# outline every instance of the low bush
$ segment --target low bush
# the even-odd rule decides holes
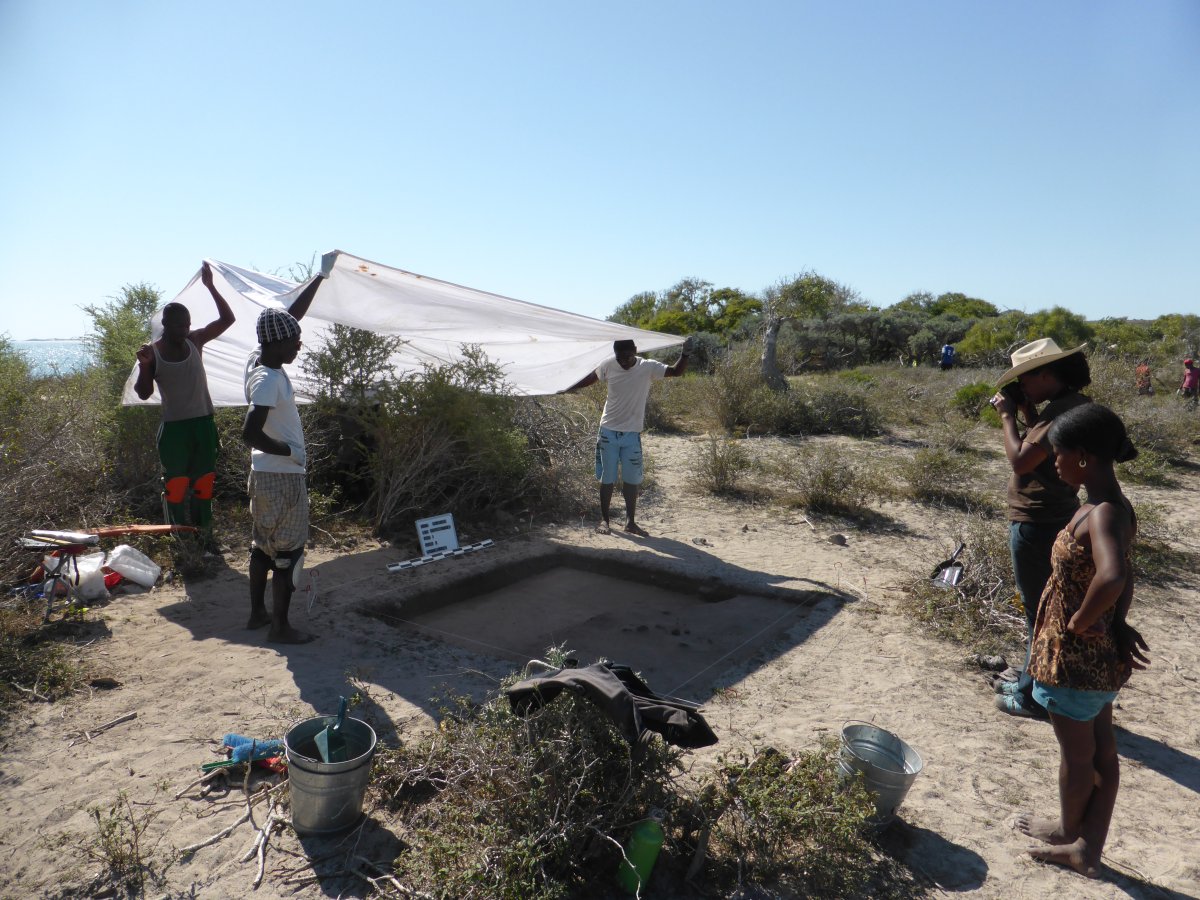
[[[951,506],[967,510],[990,510],[995,503],[989,496],[972,487],[971,478],[974,467],[972,461],[961,453],[941,447],[920,448],[913,456],[897,464],[898,474],[905,487],[905,494],[909,498],[923,504]]]
[[[703,492],[718,495],[736,494],[741,476],[753,467],[751,457],[741,442],[711,433],[699,446],[693,456],[689,481],[693,487]]]
[[[843,783],[837,768],[838,741],[827,737],[817,750],[789,757],[768,746],[751,757],[743,751],[723,754],[716,771],[700,784],[698,809],[703,833],[708,835],[707,851],[719,883],[738,891],[737,896],[778,896],[833,897],[859,896],[873,870],[872,850],[867,838],[875,804],[860,778]],[[754,888],[764,888],[771,893],[761,893]]]
[[[974,382],[957,389],[953,396],[953,407],[965,418],[978,420],[985,409],[990,408],[989,400],[995,395],[995,389],[991,384],[984,382]]]
[[[977,515],[969,515],[963,521],[957,538],[966,546],[957,561],[963,565],[963,579],[954,587],[940,586],[929,578],[934,567],[950,553],[951,548],[945,548],[945,555],[929,556],[926,566],[915,572],[902,587],[901,608],[936,635],[962,645],[974,652],[988,654],[1013,651],[1026,641],[1027,624],[1013,577],[1007,523],[990,520]]]
[[[613,896],[617,869],[632,828],[655,808],[665,811],[665,843],[651,879],[657,894],[673,879],[681,886],[687,870],[724,897],[757,885],[793,896],[853,896],[876,866],[867,823],[875,808],[860,781],[840,781],[832,741],[816,751],[787,755],[768,750],[751,757],[735,751],[722,756],[716,769],[696,778],[686,774],[683,752],[656,738],[640,743],[636,753],[598,709],[580,696],[566,692],[522,719],[501,695],[477,704],[460,697],[449,700],[439,729],[399,748],[378,752],[370,789],[404,829],[405,846],[393,865],[398,877],[415,896],[514,898],[533,900]],[[551,661],[561,665],[561,651],[551,652]]]
[[[773,467],[781,491],[787,502],[813,511],[856,514],[861,513],[868,498],[877,494],[872,481],[858,462],[847,457],[843,450],[831,444],[804,447],[799,452],[775,459]]]

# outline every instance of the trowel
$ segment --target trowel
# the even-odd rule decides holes
[[[957,559],[966,546],[960,541],[951,556],[937,565],[930,577],[934,584],[940,587],[947,588],[956,586],[962,579],[964,568],[961,564],[957,563]]]
[[[345,720],[348,704],[346,697],[341,697],[337,718],[335,724],[324,727],[315,737],[315,742],[322,761],[326,763],[342,762],[347,759],[347,747],[344,735],[341,730]]]

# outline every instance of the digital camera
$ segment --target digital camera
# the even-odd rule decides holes
[[[1019,382],[1014,380],[1004,385],[1000,390],[1001,393],[1015,404],[1019,406],[1026,404],[1026,398],[1020,386]]]

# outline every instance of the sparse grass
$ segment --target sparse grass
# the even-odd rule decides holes
[[[990,511],[996,503],[991,497],[974,487],[971,476],[974,466],[972,460],[961,453],[936,446],[918,449],[914,455],[895,464],[900,479],[904,484],[907,497],[920,503],[953,507],[965,510]]]
[[[824,443],[816,446],[807,446],[797,452],[776,458],[772,467],[785,502],[814,511],[839,513],[855,515],[863,513],[867,499],[875,494],[875,489],[862,464],[833,444]]]
[[[43,605],[41,600],[27,602],[15,600],[9,605],[0,609],[0,723],[6,723],[19,707],[31,701],[45,702],[58,700],[77,688],[84,681],[83,669],[68,656],[59,625],[42,626]]]
[[[717,495],[731,495],[736,493],[742,476],[752,468],[752,459],[742,442],[711,433],[694,453],[689,481],[696,490]]]
[[[921,569],[914,572],[902,586],[901,608],[936,635],[961,645],[974,652],[988,654],[1010,652],[1025,641],[1027,627],[1012,572],[1007,522],[990,520],[978,515],[967,515],[960,526],[958,537],[966,546],[958,561],[965,567],[962,581],[955,587],[939,587],[929,577],[934,567],[952,551],[953,547],[942,548],[936,557],[931,554]]]
[[[93,806],[88,809],[96,831],[89,835],[62,833],[44,842],[48,845],[73,848],[83,860],[101,866],[86,888],[89,896],[117,896],[117,891],[123,889],[131,897],[145,897],[148,888],[163,886],[167,871],[173,862],[173,854],[158,854],[160,839],[150,842],[146,832],[164,808],[131,801],[125,791],[120,791],[116,800],[106,806]],[[170,784],[163,782],[156,785],[156,794],[167,791]]]

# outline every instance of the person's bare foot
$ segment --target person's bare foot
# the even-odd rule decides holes
[[[299,631],[289,626],[277,631],[273,628],[269,633],[267,639],[268,643],[291,644],[304,644],[315,640],[315,635]]]
[[[1042,861],[1056,864],[1071,868],[1088,878],[1098,878],[1101,873],[1100,859],[1090,860],[1084,841],[1080,839],[1071,843],[1058,846],[1042,846],[1031,848],[1027,851],[1032,858]]]
[[[638,536],[647,537],[649,536],[647,532],[634,522],[627,522],[624,528],[625,532]]]
[[[597,534],[604,535],[611,535],[611,529],[608,522],[601,522],[596,526],[595,531]]]
[[[1020,832],[1028,836],[1052,845],[1059,846],[1071,843],[1061,831],[1059,820],[1046,817],[1036,817],[1029,813],[1022,812],[1018,814],[1013,821],[1013,827]]]
[[[271,616],[265,609],[260,611],[252,610],[248,621],[245,627],[249,630],[257,629],[270,624],[272,620]]]

